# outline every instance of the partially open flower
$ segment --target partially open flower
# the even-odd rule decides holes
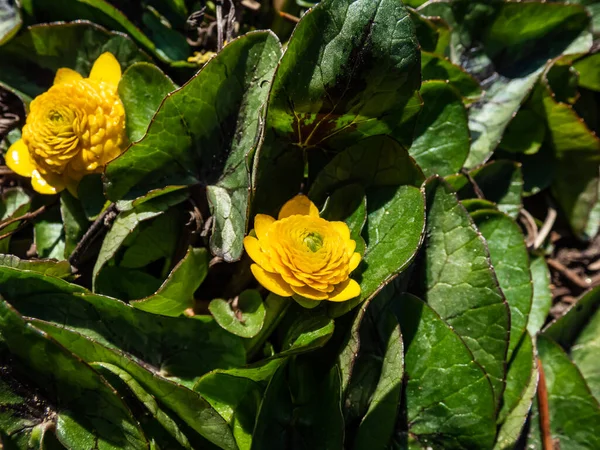
[[[5,157],[7,166],[20,175],[31,178],[33,188],[43,194],[53,194],[67,188],[75,195],[78,183],[84,175],[102,171],[105,165],[123,151],[125,138],[125,112],[117,91],[121,70],[119,63],[111,53],[106,52],[97,59],[92,68],[89,78],[84,78],[76,71],[64,67],[57,71],[52,88],[31,101],[30,109],[22,134],[22,138],[10,147]]]
[[[250,268],[257,280],[268,290],[283,297],[293,296],[312,300],[345,301],[360,295],[360,285],[348,276],[359,264],[362,255],[354,251],[357,243],[350,238],[349,226],[342,222],[328,221],[320,217],[317,207],[304,195],[299,195],[286,203],[279,212],[278,221],[269,215],[257,214],[254,223],[256,237],[249,236],[244,239],[244,247],[254,262]]]

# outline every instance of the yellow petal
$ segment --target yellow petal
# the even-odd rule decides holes
[[[349,279],[337,286],[333,293],[329,296],[328,301],[340,302],[345,301],[359,296],[361,291],[360,286],[354,279]]]
[[[6,165],[17,174],[26,177],[31,177],[33,172],[36,168],[31,158],[28,148],[22,139],[20,139],[11,145],[6,153],[5,158]]]
[[[33,171],[31,179],[33,189],[38,192],[42,194],[52,195],[64,190],[65,186],[63,180],[57,175],[46,174],[43,177],[37,169]]]
[[[350,239],[350,231],[346,223],[337,221],[332,221],[334,222],[330,222],[330,224],[340,235],[344,241],[346,241]]]
[[[283,297],[291,297],[294,293],[290,287],[282,278],[279,274],[271,273],[267,272],[256,264],[251,264],[251,271],[259,283],[268,290]]]
[[[349,264],[349,272],[353,271],[357,268],[360,263],[361,259],[361,257],[360,253],[353,253],[353,254],[350,259]]]
[[[278,218],[280,220],[287,217],[294,215],[308,215],[314,217],[319,217],[319,212],[316,206],[304,195],[298,195],[293,198],[284,204],[279,213]]]
[[[276,220],[272,217],[264,214],[257,214],[254,221],[254,228],[256,235],[259,240],[265,239],[268,231],[270,227]]]
[[[325,300],[328,298],[328,294],[317,290],[307,286],[297,287],[292,285],[292,289],[298,294],[308,299],[313,300]]]
[[[117,86],[121,77],[121,68],[119,63],[111,52],[106,52],[98,57],[93,66],[89,78],[94,80],[101,81]]]
[[[259,241],[254,237],[248,236],[243,239],[244,248],[252,260],[259,265],[264,269],[269,272],[276,272],[270,263],[267,256],[262,252]]]
[[[54,80],[54,85],[65,83],[78,81],[83,78],[79,73],[71,69],[67,68],[60,68],[56,73]]]

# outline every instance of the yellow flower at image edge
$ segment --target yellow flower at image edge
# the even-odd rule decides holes
[[[317,207],[304,195],[299,195],[286,203],[280,211],[277,220],[270,216],[259,214],[255,217],[254,230],[256,237],[248,236],[244,239],[244,246],[249,256],[254,262],[251,267],[252,273],[262,286],[275,294],[285,297],[293,296],[312,300],[345,301],[360,296],[360,285],[349,276],[360,263],[361,255],[355,251],[356,242],[350,238],[349,226],[342,222],[328,221],[320,217]]]
[[[92,68],[89,78],[84,78],[76,71],[66,68],[58,69],[53,86],[46,92],[36,97],[30,104],[30,111],[22,131],[22,138],[10,147],[5,156],[7,166],[21,176],[31,177],[32,187],[41,194],[54,194],[66,188],[75,195],[78,183],[84,175],[102,171],[105,165],[123,152],[125,137],[125,112],[117,91],[121,70],[119,63],[111,53],[106,52],[97,59]]]

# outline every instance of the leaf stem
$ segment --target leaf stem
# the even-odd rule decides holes
[[[69,257],[68,261],[75,271],[78,267],[81,257],[100,234],[104,227],[108,228],[118,213],[118,210],[115,203],[113,203],[101,214],[100,214],[83,236]]]

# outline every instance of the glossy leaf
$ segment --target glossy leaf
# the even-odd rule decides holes
[[[378,293],[384,286],[390,282],[413,261],[422,242],[425,224],[425,205],[424,192],[416,187],[407,185],[398,187],[387,187],[373,188],[367,192],[367,224],[362,233],[367,247],[361,264],[353,274],[359,281],[361,289],[360,296],[352,300],[328,305],[330,315],[337,317],[349,311],[357,305]]]
[[[473,356],[459,336],[429,306],[414,296],[404,295],[392,303],[402,330],[405,348],[405,369],[407,376],[404,408],[406,412],[406,425],[411,436],[424,446],[439,446],[445,448],[491,448],[496,434],[495,421],[495,403],[493,390],[488,377],[479,364],[473,360]]]
[[[520,153],[528,155],[537,153],[541,147],[546,133],[546,128],[543,118],[538,115],[530,109],[521,108],[512,120],[508,126],[499,145],[502,150],[513,153]]]
[[[596,311],[578,337],[571,349],[571,357],[581,372],[592,393],[599,402],[600,400],[600,363],[598,356],[600,349],[600,313]]]
[[[537,86],[532,100],[537,112],[545,117],[548,128],[549,139],[556,155],[558,168],[551,187],[553,195],[567,218],[575,235],[583,239],[589,239],[596,234],[600,226],[596,216],[593,212],[594,208],[600,208],[598,197],[600,190],[600,176],[597,167],[600,162],[600,139],[586,125],[578,116],[570,105],[558,102],[554,99],[553,94],[546,82],[542,80]]]
[[[339,371],[335,365],[329,371],[309,360],[297,360],[296,364],[281,366],[272,377],[262,400],[256,421],[251,450],[265,450],[286,448],[290,446],[295,448],[339,450],[343,449],[343,419],[340,407],[340,382]]]
[[[346,426],[346,442],[351,442],[354,449],[385,449],[390,441],[396,422],[404,372],[404,363],[403,346],[398,321],[394,315],[385,305],[388,295],[380,295],[369,302],[365,312],[357,317],[360,323],[357,339],[359,343],[354,350],[356,361],[352,363],[350,384],[347,388],[344,410]]]
[[[522,206],[523,180],[521,169],[519,164],[508,160],[496,160],[471,171],[469,173],[475,183],[485,198],[497,204],[499,210],[507,214],[514,219],[516,219]],[[465,175],[457,175],[446,178],[447,180],[458,193],[460,199],[464,199],[473,198],[477,196],[475,188]]]
[[[266,100],[273,73],[281,52],[280,44],[271,32],[251,32],[231,42],[197,74],[181,88],[170,94],[160,107],[143,139],[133,144],[129,150],[106,167],[106,188],[108,197],[114,200],[138,198],[153,189],[176,185],[190,185],[200,183],[207,185],[208,199],[215,222],[211,242],[212,252],[228,261],[238,260],[242,251],[242,238],[246,227],[249,175],[246,158],[251,156],[259,137],[262,106]]]
[[[175,90],[176,86],[157,66],[143,62],[132,64],[124,73],[119,83],[118,93],[126,112],[126,128],[128,137],[131,142],[141,139],[145,134],[153,117],[167,94]]]
[[[93,272],[94,280],[95,281],[102,267],[114,256],[125,240],[139,225],[142,222],[158,216],[172,206],[179,203],[187,198],[187,193],[184,191],[174,191],[174,192],[161,196],[144,203],[133,209],[119,214],[113,223],[111,228],[104,238],[101,249],[96,261]]]
[[[335,190],[348,185],[357,184],[366,189],[374,187],[409,185],[417,187],[421,185],[424,180],[424,175],[405,149],[395,140],[386,136],[374,136],[360,141],[335,156],[319,173],[311,186],[309,197],[318,204],[323,203],[327,195],[331,195]]]
[[[234,301],[236,306],[222,299],[213,299],[209,305],[209,309],[218,324],[226,330],[236,335],[246,338],[253,338],[259,333],[263,326],[266,312],[259,292],[254,290],[246,290],[239,295]]]
[[[163,426],[166,431],[185,449],[191,449],[190,444],[187,438],[179,428],[176,422],[166,413],[161,409],[155,398],[146,391],[143,388],[131,375],[124,370],[112,364],[104,363],[91,363],[94,368],[104,375],[108,380],[113,381],[110,376],[116,377],[124,383],[141,403],[148,409],[149,413],[153,415],[158,423]],[[112,382],[113,386],[117,383]]]
[[[304,154],[312,159],[320,155],[327,160],[333,154],[353,144],[360,138],[385,134],[393,137],[405,145],[410,144],[414,119],[421,105],[416,93],[420,83],[418,43],[408,13],[402,4],[393,0],[324,0],[306,13],[296,27],[275,75],[267,107],[266,132],[263,144],[254,161],[253,186],[255,193],[253,211],[273,214],[286,201],[298,192],[304,173]]]
[[[537,375],[533,340],[529,334],[525,332],[522,336],[520,341],[512,354],[512,358],[509,360],[506,381],[506,386],[503,395],[503,402],[498,417],[498,423],[503,424],[519,405],[530,383],[532,376]],[[528,399],[531,403],[533,396]],[[521,427],[524,423],[524,416],[521,425]]]
[[[543,256],[532,256],[530,266],[533,284],[533,294],[531,310],[527,327],[529,333],[534,336],[540,331],[545,323],[552,305],[552,295],[550,287],[550,272]]]
[[[482,94],[482,90],[478,81],[460,67],[454,64],[449,60],[443,57],[427,51],[421,51],[421,59],[422,77],[423,81],[434,80],[440,80],[447,81],[466,101],[471,102],[476,101]]]
[[[5,301],[0,301],[0,324],[3,340],[12,354],[31,369],[28,375],[53,398],[66,413],[57,417],[57,437],[68,447],[84,448],[95,447],[101,449],[147,449],[147,442],[131,413],[103,378],[89,366],[70,353],[57,342],[38,329],[27,325],[26,321]],[[77,422],[70,417],[68,410],[79,413]],[[94,431],[89,433],[88,427]]]
[[[70,264],[66,261],[62,261],[38,259],[21,259],[13,255],[0,254],[0,266],[10,267],[11,268],[30,271],[39,273],[43,275],[59,278],[68,279],[73,276]]]
[[[447,321],[464,341],[478,363],[484,368],[491,381],[496,402],[500,401],[505,373],[505,361],[509,337],[509,310],[501,291],[489,259],[489,254],[485,241],[477,231],[470,217],[447,186],[439,179],[432,179],[427,186],[427,217],[426,230],[427,236],[419,269],[420,283],[417,289],[431,308]]]
[[[40,258],[51,258],[61,260],[65,260],[65,232],[59,207],[53,207],[46,211],[34,224],[34,241],[37,253]]]
[[[509,347],[507,357],[510,360],[512,354],[526,330],[533,297],[533,287],[529,263],[528,251],[519,225],[506,215],[498,211],[481,210],[472,214],[473,219],[479,230],[487,242],[491,263],[494,268],[499,284],[509,306],[511,319]]]
[[[204,280],[208,272],[208,265],[209,261],[207,249],[201,248],[194,248],[190,247],[184,257],[173,269],[168,277],[156,292],[151,296],[130,302],[133,307],[151,313],[174,317],[181,315],[185,310],[193,306],[194,293]]]
[[[0,293],[26,316],[57,324],[58,327],[77,332],[102,345],[123,350],[141,359],[150,366],[154,366],[162,375],[179,383],[192,385],[196,377],[212,369],[235,367],[246,362],[241,339],[224,331],[211,319],[207,317],[197,319],[165,317],[138,310],[116,299],[88,293],[84,288],[35,273],[0,267]],[[190,346],[189,342],[203,342],[204,346]],[[28,289],[23,289],[22,284],[27,284]],[[162,342],[159,347],[152,342]]]
[[[28,212],[31,206],[31,198],[22,188],[13,188],[11,189],[7,189],[1,194],[0,203],[0,221],[8,220],[19,217]],[[9,253],[11,236],[9,236],[1,240],[0,241],[0,253]],[[17,229],[21,222],[17,221],[2,228],[2,234],[8,233]]]
[[[17,33],[21,26],[22,20],[18,6],[14,0],[0,0],[0,45],[1,45],[8,41]]]
[[[190,50],[185,41],[178,47],[179,42],[174,40],[162,46],[158,45],[146,36],[120,11],[109,2],[102,0],[56,0],[51,3],[40,0],[28,0],[24,5],[24,9],[28,16],[44,19],[41,21],[64,21],[87,20],[117,31],[128,34],[147,50],[151,52],[164,62],[173,62],[187,57],[186,50]]]
[[[479,7],[476,3],[471,8],[481,14],[464,14],[464,23],[461,17],[460,4],[453,5],[459,25],[455,29],[457,34],[462,33],[476,39],[483,34],[479,50],[467,55],[468,47],[456,48],[454,54],[457,61],[463,56],[469,59],[465,64],[470,72],[490,79],[483,100],[471,108],[469,114],[469,125],[473,139],[471,151],[465,166],[472,168],[486,161],[499,143],[507,126],[538,79],[547,61],[563,54],[574,54],[587,51],[591,44],[591,35],[588,30],[589,20],[584,8],[578,5],[562,5],[533,2],[500,2]],[[472,40],[463,36],[453,41],[467,44]]]
[[[62,191],[60,199],[60,211],[63,224],[65,245],[64,254],[65,259],[69,257],[89,227],[90,224],[87,218],[84,210],[80,202],[67,191]]]
[[[110,32],[94,24],[85,22],[77,23],[56,23],[31,26],[18,36],[0,48],[0,81],[33,98],[46,91],[53,83],[55,73],[59,68],[66,67],[76,70],[82,75],[87,77],[95,60],[104,52],[109,51],[115,55],[123,69],[135,62],[148,60],[147,56],[138,49],[134,42],[122,34]],[[32,71],[36,73],[35,77],[29,76]]]
[[[444,81],[427,81],[421,87],[420,93],[423,98],[424,104],[423,109],[417,120],[414,140],[409,152],[422,169],[426,176],[439,175],[444,176],[456,173],[461,169],[468,155],[470,140],[466,110],[458,93],[452,86]]]
[[[597,310],[600,306],[600,286],[597,286],[580,296],[574,304],[561,316],[553,321],[544,328],[543,334],[556,342],[565,349],[569,349],[576,339],[580,331]]]
[[[596,91],[600,91],[600,53],[594,53],[575,62],[573,66],[580,76],[578,82],[579,86]]]
[[[600,406],[597,401],[592,395],[581,374],[566,354],[556,343],[544,336],[538,336],[537,346],[545,375],[550,417],[550,428],[552,439],[558,441],[561,449],[568,450],[582,448],[594,448],[600,446]]]
[[[527,418],[534,402],[535,398],[538,381],[538,376],[537,363],[533,360],[532,369],[526,384],[513,408],[507,415],[499,429],[494,450],[505,450],[513,449],[520,437]],[[511,370],[514,371],[516,366],[511,369],[509,368],[507,383],[512,379]],[[531,337],[526,334],[525,339],[531,341]],[[528,354],[530,358],[535,356],[532,354]],[[520,348],[517,354],[519,356]],[[530,349],[531,344],[528,345]]]

